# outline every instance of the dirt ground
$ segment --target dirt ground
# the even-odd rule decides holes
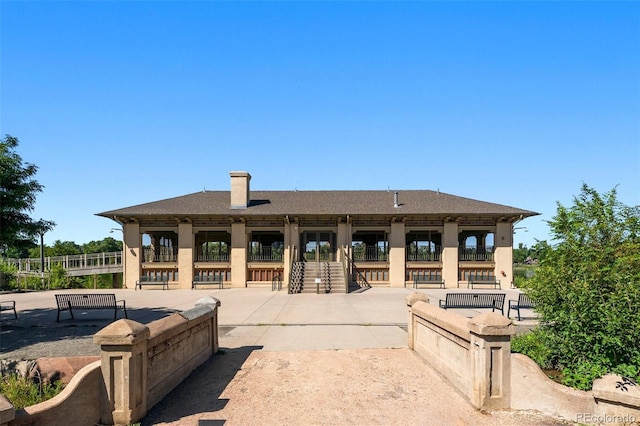
[[[426,365],[422,359],[409,349],[326,350],[273,352],[241,348],[226,351],[202,366],[148,413],[141,425],[195,425],[199,426],[226,425],[437,425],[559,425],[567,423],[535,413],[504,412],[488,414],[477,411]]]

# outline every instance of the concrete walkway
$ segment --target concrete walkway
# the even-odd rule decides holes
[[[197,370],[161,403],[152,409],[141,424],[146,425],[167,425],[336,424],[419,424],[538,425],[563,423],[532,413],[504,413],[484,414],[475,410],[416,354],[407,348],[407,310],[405,299],[414,289],[379,288],[357,294],[289,295],[285,291],[273,292],[268,289],[182,290],[105,290],[126,301],[129,318],[145,324],[171,313],[192,308],[201,297],[212,296],[222,301],[219,316],[221,352]],[[1,359],[11,359],[61,356],[98,355],[98,349],[91,341],[93,334],[112,321],[111,312],[95,311],[80,314],[72,321],[65,313],[60,322],[56,322],[55,291],[31,293],[1,294],[0,300],[16,300],[19,319],[13,321],[8,314],[3,314],[0,330]],[[434,305],[448,292],[458,289],[423,289]],[[480,311],[458,310],[462,315],[473,316]],[[507,290],[507,299],[518,299],[515,291]]]

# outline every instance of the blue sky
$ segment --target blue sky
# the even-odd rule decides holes
[[[201,191],[229,189],[229,170],[246,170],[252,174],[252,189],[272,190],[359,189],[430,189],[540,212],[540,216],[522,221],[514,242],[529,245],[549,238],[546,223],[556,213],[556,201],[569,206],[583,182],[604,193],[617,186],[620,201],[630,205],[640,205],[640,2],[337,2],[5,1],[0,2],[0,133],[20,138],[18,152],[25,161],[40,167],[36,179],[45,186],[31,215],[57,222],[56,229],[45,236],[45,244],[58,240],[80,243],[103,239],[116,224],[94,213]]]

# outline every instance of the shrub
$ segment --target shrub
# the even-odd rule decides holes
[[[63,390],[63,386],[61,382],[57,381],[50,384],[39,382],[35,382],[31,379],[26,378],[17,374],[13,374],[2,377],[0,381],[0,394],[2,394],[13,404],[16,409],[21,409],[28,406],[34,405],[52,398]]]
[[[540,329],[536,329],[532,331],[524,334],[514,336],[511,342],[511,350],[514,352],[521,353],[527,356],[537,363],[541,368],[546,369],[553,368],[550,361],[551,357],[551,352],[548,341],[548,336]]]
[[[640,304],[640,209],[625,206],[617,201],[615,189],[603,196],[584,184],[581,194],[574,199],[574,205],[569,208],[559,205],[557,214],[549,223],[552,235],[556,243],[542,258],[534,276],[521,283],[528,295],[536,302],[541,321],[540,331],[544,336],[550,352],[548,362],[552,367],[563,371],[566,384],[582,389],[589,389],[594,379],[606,373],[624,370],[638,375],[640,355],[640,314],[637,308]]]

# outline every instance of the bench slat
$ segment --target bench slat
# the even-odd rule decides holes
[[[505,294],[501,293],[447,293],[445,296],[445,300],[440,300],[439,304],[441,308],[445,309],[452,308],[491,308],[493,311],[499,308],[504,315],[504,304]]]
[[[10,300],[6,301],[0,301],[0,312],[3,311],[13,311],[14,315],[14,318],[17,319],[17,312],[15,306],[15,301],[13,300]]]
[[[136,282],[135,287],[134,285],[134,290],[141,289],[143,285],[161,285],[163,290],[168,289],[168,279],[161,277],[154,277],[145,275],[140,277]]]
[[[69,311],[72,319],[74,320],[73,309],[85,310],[102,309],[114,309],[114,322],[117,317],[117,310],[123,310],[126,318],[128,318],[126,308],[126,302],[123,300],[116,300],[115,294],[101,293],[91,293],[89,294],[56,294],[55,296],[58,310],[57,315],[57,322],[59,322],[59,318],[60,312]]]
[[[513,301],[513,300],[509,302],[507,317],[510,318],[510,310],[513,309],[517,311],[518,321],[521,321],[521,316],[520,309],[531,309],[535,308],[535,304],[525,293],[520,293],[517,301]]]
[[[223,276],[216,274],[212,276],[195,276],[192,282],[192,289],[197,289],[197,285],[217,285],[221,288],[223,288],[223,282],[224,284]]]
[[[445,285],[444,280],[430,277],[431,276],[421,275],[415,275],[413,280],[413,284],[414,288],[417,288],[419,284],[430,285],[437,285],[441,288],[445,288]]]

